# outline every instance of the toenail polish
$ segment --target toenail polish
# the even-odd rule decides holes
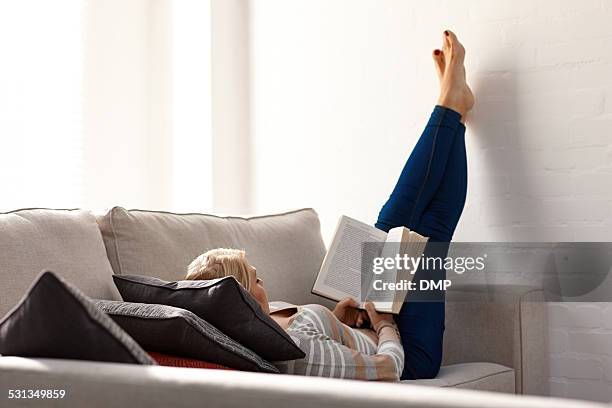
[[[439,50],[435,50],[434,53],[436,56],[440,54],[440,51]]]
[[[448,31],[444,31],[444,34],[447,36],[449,36],[449,32]]]

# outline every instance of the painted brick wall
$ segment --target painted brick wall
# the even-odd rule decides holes
[[[257,0],[251,2],[252,124],[254,212],[310,205],[318,210],[328,239],[339,215],[344,213],[373,222],[436,100],[437,85],[430,54],[441,42],[441,31],[447,27],[455,30],[466,44],[468,76],[478,100],[468,127],[469,187],[468,202],[455,239],[469,241],[612,241],[612,24],[612,0],[438,0],[418,2],[395,0]],[[605,304],[550,304],[550,389],[551,395],[612,401],[612,306]]]
[[[457,238],[468,240],[534,241],[612,241],[612,129],[608,128],[612,118],[612,28],[602,19],[611,17],[612,1],[558,1],[512,2],[488,2],[489,8],[480,2],[461,2],[469,5],[468,13],[474,24],[472,30],[478,31],[480,26],[495,24],[497,28],[486,33],[502,43],[501,48],[471,51],[475,71],[472,79],[478,89],[483,90],[475,113],[471,142],[471,194]],[[606,401],[612,401],[612,307],[608,303],[558,303],[549,305],[550,317],[550,395]],[[488,60],[488,52],[508,54],[495,63]]]

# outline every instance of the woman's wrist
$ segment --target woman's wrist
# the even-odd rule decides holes
[[[384,320],[379,320],[373,327],[379,337],[380,337],[381,332],[384,328],[388,327],[394,330],[395,332],[397,329],[396,323]]]

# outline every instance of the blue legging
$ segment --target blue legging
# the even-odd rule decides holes
[[[436,106],[420,138],[409,157],[390,197],[380,211],[376,227],[385,231],[398,226],[405,226],[429,238],[430,243],[450,243],[464,206],[467,190],[467,163],[465,147],[465,126],[460,122],[461,114],[440,106]],[[430,291],[426,293],[411,293],[396,317],[405,353],[405,366],[401,380],[412,379],[434,378],[438,373],[441,365],[445,314],[444,293]],[[425,279],[445,279],[446,270],[430,270],[425,271],[419,270],[414,274],[414,281]],[[448,244],[427,245],[426,256],[446,256]]]

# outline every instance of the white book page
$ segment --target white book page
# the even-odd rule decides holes
[[[335,234],[314,285],[312,292],[338,301],[350,296],[358,301],[362,299],[361,292],[362,279],[371,279],[371,274],[362,277],[361,263],[362,257],[362,247],[364,242],[384,242],[387,234],[379,229],[346,216],[342,216],[337,226]]]
[[[423,254],[429,239],[411,230],[406,240],[402,243],[402,247],[400,250],[400,254],[405,254],[414,259],[420,258]],[[406,297],[410,295],[407,290],[397,290],[393,305],[393,313],[398,313]],[[398,281],[413,281],[415,270],[409,269],[411,270],[404,270],[398,271],[397,277]]]
[[[423,236],[404,227],[390,229],[380,257],[393,258],[397,255],[403,256],[404,254],[411,258],[418,258],[423,254],[428,238]],[[405,289],[396,289],[368,294],[377,310],[398,314],[409,292]],[[411,281],[414,276],[411,269],[397,269],[388,270],[377,278],[386,283],[397,283],[401,281]]]
[[[409,235],[410,231],[404,227],[397,227],[390,230],[382,249],[381,257],[386,258],[395,258],[397,254],[401,253],[401,244],[409,239]],[[391,290],[379,291],[374,291],[371,286],[371,292],[368,294],[367,299],[373,302],[377,310],[389,312],[393,310],[393,303],[395,299],[396,292]],[[387,270],[382,274],[375,278],[385,283],[395,283],[398,279],[398,272],[395,268],[391,270]]]

